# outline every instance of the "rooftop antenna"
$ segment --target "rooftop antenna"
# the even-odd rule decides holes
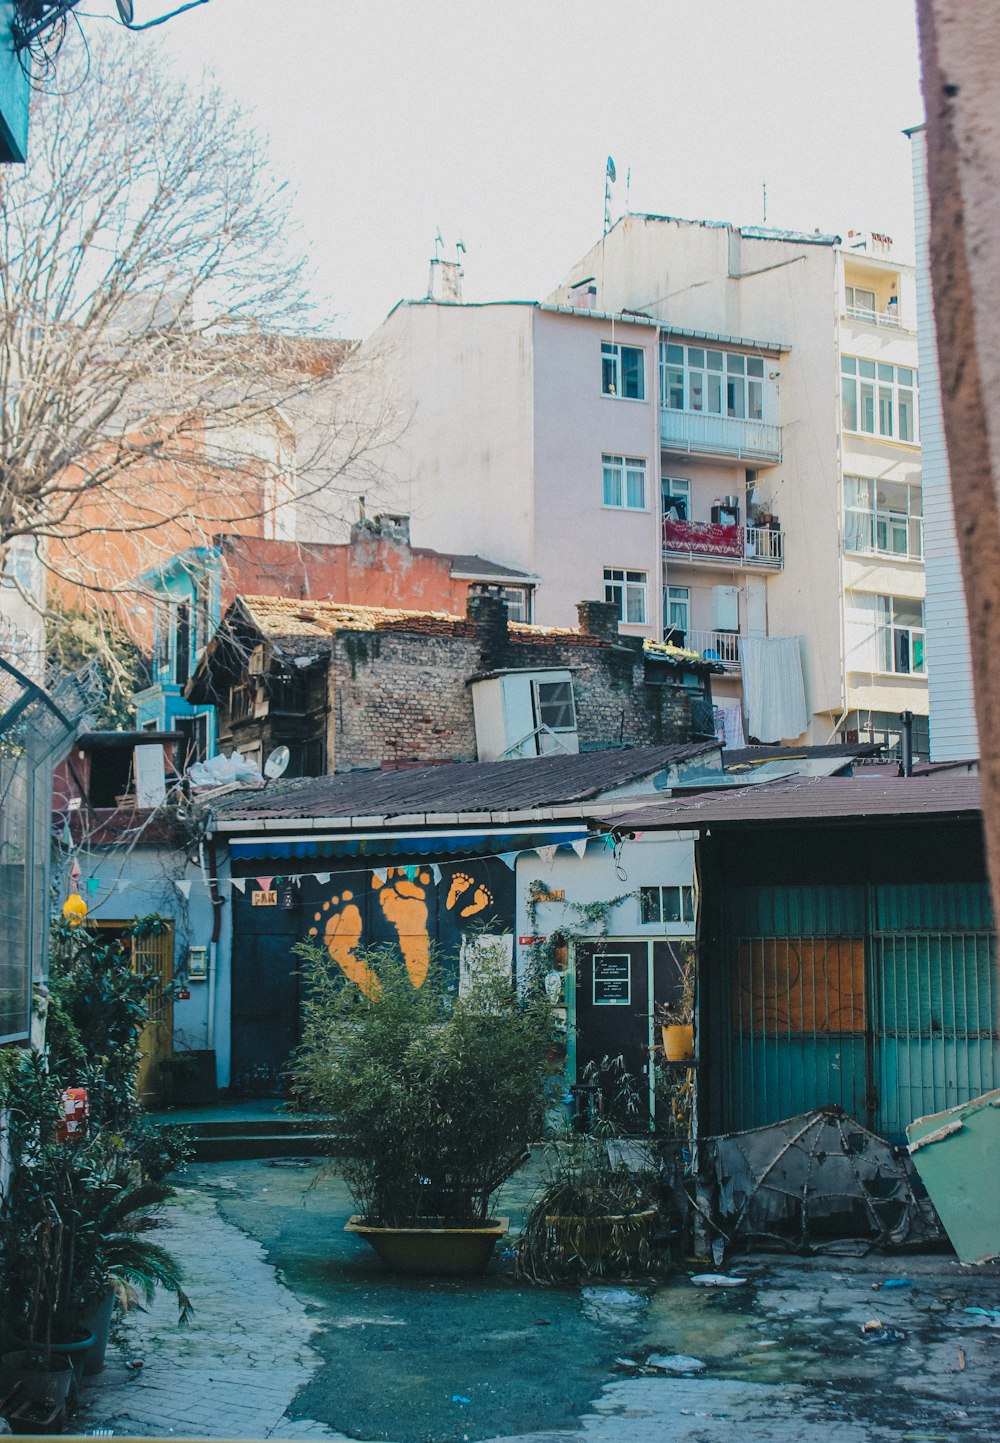
[[[444,241],[440,229],[438,229],[435,238],[435,250],[434,259],[436,263],[440,258],[440,251],[444,244]]]
[[[613,159],[609,154],[607,158],[605,180],[604,234],[606,235],[611,227],[611,194],[612,186],[616,180],[616,172]]]

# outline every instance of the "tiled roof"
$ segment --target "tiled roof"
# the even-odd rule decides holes
[[[872,818],[903,818],[927,815],[977,816],[981,810],[980,782],[977,775],[937,772],[906,777],[878,775],[858,775],[851,777],[800,777],[721,792],[704,791],[696,795],[638,803],[602,819],[602,825],[620,830],[704,830],[710,827],[784,823],[810,823],[825,824]]]
[[[223,830],[227,821],[313,817],[348,818],[358,816],[377,818],[416,814],[516,811],[590,800],[606,792],[662,771],[674,764],[719,750],[715,742],[548,756],[487,763],[455,763],[402,770],[355,772],[269,785],[264,791],[233,793],[212,804]]]
[[[242,596],[239,601],[261,633],[271,639],[324,639],[339,631],[390,632],[418,633],[439,636],[474,637],[475,629],[466,618],[440,613],[287,598],[274,596]],[[565,641],[584,646],[603,646],[605,641],[570,628],[545,627],[510,621],[508,629],[511,640],[530,642]]]

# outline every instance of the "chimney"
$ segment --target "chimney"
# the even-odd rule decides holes
[[[430,273],[427,298],[433,301],[456,304],[460,304],[462,300],[462,283],[464,272],[459,261],[446,261],[436,258],[430,262]]]
[[[901,757],[898,774],[902,777],[911,777],[913,773],[913,713],[909,710],[900,712],[901,728]]]
[[[475,591],[470,589],[467,599],[467,616],[479,645],[481,665],[487,669],[500,665],[505,659],[508,644],[507,607],[505,601],[498,595],[485,590]]]
[[[616,604],[604,601],[591,600],[578,602],[577,609],[581,634],[596,637],[615,644],[619,641],[619,612]]]

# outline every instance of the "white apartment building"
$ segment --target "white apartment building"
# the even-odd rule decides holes
[[[916,714],[918,751],[926,751],[927,704],[914,271],[894,261],[886,238],[795,233],[652,216],[628,216],[612,227],[545,302],[463,305],[457,298],[457,267],[432,291],[452,298],[400,303],[364,347],[379,358],[408,425],[385,459],[388,504],[410,512],[414,543],[484,554],[538,576],[535,622],[571,625],[577,599],[603,596],[619,605],[623,633],[667,639],[718,658],[727,670],[714,687],[729,739],[826,741],[839,735],[883,739],[897,736],[901,710]]]

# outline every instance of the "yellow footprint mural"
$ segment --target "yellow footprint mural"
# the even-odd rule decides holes
[[[443,913],[438,913],[435,927],[430,924],[435,912],[435,898],[441,895],[435,886],[430,868],[395,867],[356,876],[361,895],[341,885],[338,893],[322,903],[314,915],[308,936],[320,939],[337,965],[368,997],[376,997],[380,986],[373,970],[363,959],[366,911],[371,942],[384,939],[387,932],[400,951],[410,980],[415,988],[423,986],[429,970],[432,947],[431,932],[446,952],[448,939],[442,935],[442,924],[452,919],[445,931],[454,932],[452,951],[457,955],[464,933],[461,923],[475,917],[485,921],[499,909],[505,929],[513,928],[513,876],[501,863],[502,875],[491,869],[489,886],[481,875],[488,863],[456,871],[441,880],[440,887],[445,888]],[[508,893],[501,901],[497,909],[497,893]]]

